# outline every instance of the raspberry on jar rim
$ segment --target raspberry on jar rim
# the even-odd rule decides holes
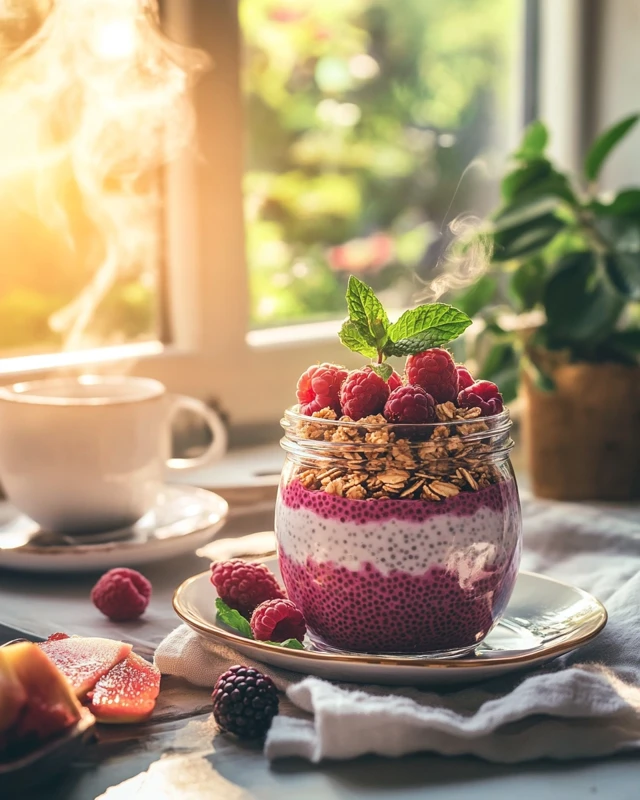
[[[300,413],[309,416],[325,408],[331,408],[339,417],[341,413],[340,398],[340,388],[348,373],[345,367],[325,362],[308,368],[300,377],[297,384],[297,398],[300,405]]]
[[[493,416],[503,411],[503,399],[496,384],[492,382],[484,380],[480,380],[460,392],[458,396],[458,405],[463,408],[471,408],[476,407],[481,409],[481,416]]]
[[[408,385],[397,387],[390,395],[384,408],[384,416],[390,423],[408,423],[417,424],[434,422],[436,418],[435,402],[434,398],[419,386]]]
[[[342,408],[342,412],[356,422],[364,417],[381,413],[389,396],[390,392],[388,383],[368,366],[361,369],[350,372],[343,383],[340,392],[340,401]]]
[[[449,352],[440,348],[432,348],[408,357],[406,364],[406,373],[409,384],[420,386],[440,404],[450,401],[455,401],[458,393],[458,376],[453,358]]]

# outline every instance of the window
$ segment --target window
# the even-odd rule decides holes
[[[109,6],[102,0],[89,11],[64,1],[54,4],[37,1],[2,4],[2,78],[0,86],[0,116],[5,122],[0,133],[0,353],[7,357],[156,341],[161,331],[160,282],[162,243],[159,176],[155,170],[163,146],[153,139],[162,115],[172,108],[175,92],[159,83],[172,76],[161,49],[149,46],[149,31],[120,9],[122,2]],[[132,54],[143,47],[149,59],[145,67],[156,78],[153,86]]]
[[[219,400],[237,425],[277,419],[291,397],[296,378],[308,364],[321,358],[355,364],[334,335],[343,310],[343,287],[349,271],[359,272],[385,295],[386,305],[400,307],[410,302],[413,274],[427,280],[444,240],[439,236],[443,223],[462,211],[484,212],[493,202],[504,153],[515,142],[522,119],[522,72],[524,9],[538,0],[328,0],[320,4],[309,0],[161,0],[163,23],[171,38],[200,48],[211,55],[212,68],[202,74],[194,92],[198,124],[196,145],[165,171],[140,187],[153,196],[160,186],[163,206],[148,205],[149,246],[130,266],[92,321],[93,330],[110,333],[101,344],[163,348],[160,356],[138,358],[136,372],[161,379],[172,389]],[[32,334],[3,346],[42,352],[62,345],[48,329],[44,338]],[[68,303],[77,283],[53,304],[49,294],[39,318],[40,332],[56,310]],[[78,248],[72,270],[67,257],[59,257],[61,274],[88,266]],[[3,256],[0,273],[24,280]],[[465,167],[479,158],[488,169],[470,169],[456,188]],[[23,369],[0,358],[0,373]],[[48,11],[50,0],[31,0],[34,6]],[[90,225],[80,215],[74,226]]]
[[[441,229],[458,213],[484,214],[495,204],[497,177],[509,144],[508,137],[514,116],[512,81],[519,73],[523,3],[512,0],[469,0],[443,3],[439,0],[295,0],[240,0],[240,18],[245,52],[243,78],[246,113],[247,156],[244,182],[247,256],[251,293],[251,326],[256,328],[340,316],[344,311],[344,292],[348,273],[357,273],[383,293],[391,308],[410,305],[417,275],[429,281],[445,240]]]

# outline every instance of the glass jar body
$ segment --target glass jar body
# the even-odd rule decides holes
[[[304,436],[304,423],[290,419],[283,444],[288,452],[277,498],[275,525],[281,571],[288,594],[304,614],[312,641],[321,648],[380,654],[412,653],[434,657],[459,655],[471,650],[485,637],[504,612],[516,580],[521,551],[521,518],[517,488],[509,458],[508,417],[499,430],[483,421],[406,429],[401,426],[349,427],[349,438],[322,423],[311,423],[311,429],[324,428],[323,439]]]

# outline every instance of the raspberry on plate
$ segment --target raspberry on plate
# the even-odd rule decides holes
[[[342,385],[340,392],[340,400],[343,413],[356,421],[364,417],[381,413],[390,393],[389,385],[368,366],[361,369],[350,372]]]
[[[277,690],[272,680],[254,668],[238,665],[230,668],[218,678],[212,694],[213,702],[213,716],[222,730],[230,732],[247,739],[263,737],[270,726],[273,718],[278,712],[279,704]]]
[[[475,380],[467,368],[463,365],[456,365],[456,371],[458,378],[458,390],[459,392],[467,388],[473,384]]]
[[[485,380],[481,380],[474,383],[469,387],[461,391],[458,396],[458,406],[465,408],[477,407],[480,408],[483,416],[491,416],[500,413],[503,409],[503,399],[496,384]]]
[[[211,564],[211,582],[215,587],[219,597],[230,607],[240,612],[244,617],[249,617],[255,608],[265,601],[285,597],[284,592],[273,575],[264,564],[246,562],[240,558]]]
[[[340,387],[349,372],[343,367],[328,363],[310,366],[300,377],[297,386],[297,398],[300,405],[300,413],[310,416],[314,413],[324,408],[331,408],[339,417],[341,413],[340,402]]]
[[[438,404],[456,400],[458,392],[458,377],[453,359],[449,352],[440,348],[432,348],[408,357],[406,364],[406,373],[409,384],[420,386],[433,397]]]
[[[91,599],[94,604],[105,616],[114,621],[124,621],[136,619],[143,614],[149,602],[152,590],[151,583],[142,574],[135,570],[127,568],[114,568],[105,573],[94,586],[91,592]]]
[[[390,423],[409,423],[416,424],[433,422],[436,418],[435,403],[434,398],[419,386],[407,385],[398,388],[392,391],[385,405],[383,414]]]
[[[302,613],[290,599],[276,599],[267,601],[259,605],[253,612],[250,623],[254,637],[258,640],[278,642],[282,642],[288,639],[294,639],[303,640],[306,632],[306,625]]]

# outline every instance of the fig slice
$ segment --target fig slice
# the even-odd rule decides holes
[[[82,700],[104,675],[129,656],[133,645],[119,641],[95,637],[70,637],[63,639],[56,639],[43,642],[38,645],[69,681],[77,697]]]
[[[161,673],[155,666],[134,653],[130,653],[126,659],[115,666],[105,675],[99,679],[92,692],[87,695],[88,707],[98,722],[116,724],[140,722],[148,718],[153,711],[160,688]]]

